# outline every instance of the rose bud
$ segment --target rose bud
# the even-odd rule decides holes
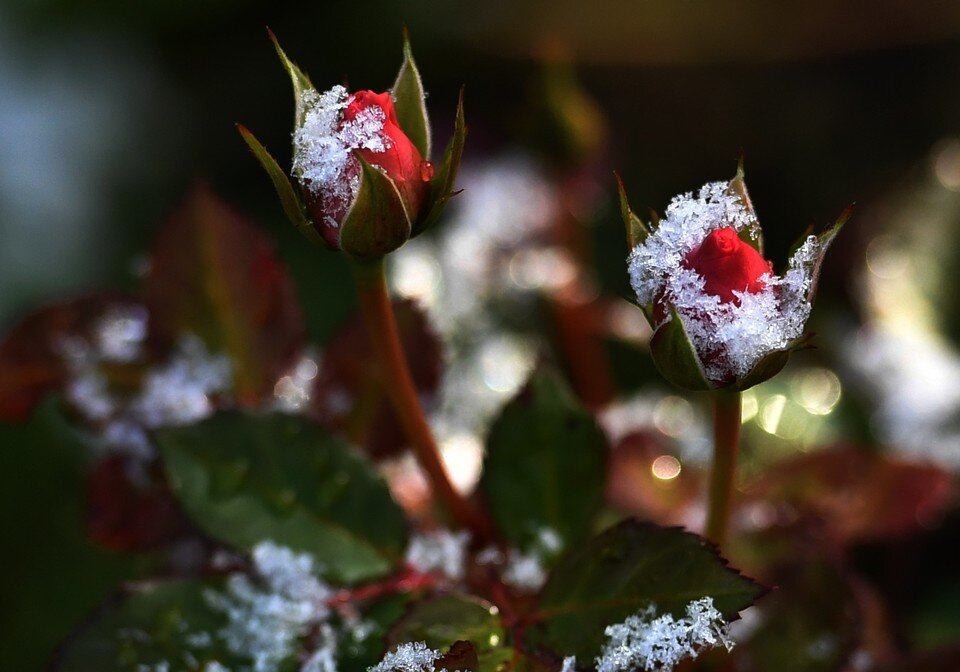
[[[629,275],[639,303],[655,332],[650,345],[656,367],[669,381],[688,390],[724,389],[743,390],[774,376],[785,364],[791,352],[806,345],[803,330],[811,309],[818,273],[828,247],[849,215],[849,208],[834,225],[817,235],[807,235],[794,250],[782,276],[774,273],[772,264],[763,257],[762,234],[747,192],[741,167],[732,181],[709,183],[698,192],[679,195],[672,200],[663,219],[648,225],[631,211],[621,183],[620,188],[621,209],[632,249],[628,258]]]
[[[350,93],[340,85],[321,93],[287,57],[270,33],[277,52],[292,81],[296,103],[292,172],[299,186],[299,194],[271,155],[247,129],[239,127],[241,135],[271,177],[287,216],[307,237],[356,257],[376,259],[397,248],[435,222],[450,197],[460,161],[465,133],[461,103],[458,107],[455,130],[440,166],[435,170],[430,161],[430,131],[422,84],[408,41],[404,39],[404,62],[390,92],[377,93],[367,90]]]

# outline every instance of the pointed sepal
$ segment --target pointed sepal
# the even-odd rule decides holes
[[[728,187],[733,194],[737,196],[743,206],[756,222],[756,213],[745,182],[744,159],[742,151],[738,157],[738,164],[736,173],[733,179],[728,183]],[[745,242],[750,245],[762,255],[764,254],[764,244],[761,227],[757,224],[756,226],[747,226],[740,230],[739,237]]]
[[[430,183],[428,202],[422,210],[427,214],[421,219],[413,224],[412,236],[418,235],[432,226],[439,219],[446,204],[455,194],[454,189],[461,161],[467,131],[464,117],[463,96],[462,88],[458,101],[454,130],[453,134],[447,146],[441,163]]]
[[[353,204],[341,224],[340,239],[340,248],[352,256],[363,259],[378,259],[403,245],[411,236],[411,224],[400,194],[394,182],[383,171],[357,156],[361,169],[360,186]]]
[[[289,58],[281,47],[277,38],[273,32],[268,28],[268,35],[285,70],[290,77],[293,88],[294,98],[296,102],[295,123],[295,128],[299,128],[303,122],[306,110],[302,103],[304,91],[310,90],[315,88],[306,74],[302,72],[298,66],[292,61]]]
[[[700,359],[684,325],[682,317],[672,306],[670,310],[671,318],[657,329],[651,340],[650,347],[655,366],[668,381],[681,388],[693,391],[714,389],[707,379]]]
[[[650,227],[639,218],[631,209],[625,191],[624,186],[619,174],[615,173],[618,186],[619,200],[621,215],[625,226],[628,245],[631,250],[644,242],[651,232]]]
[[[393,100],[399,126],[417,148],[424,160],[429,160],[431,148],[431,133],[429,119],[425,103],[425,93],[419,71],[414,60],[408,34],[405,28],[403,34],[403,50],[404,60],[392,88]]]
[[[807,302],[812,303],[815,296],[823,261],[830,246],[842,228],[851,217],[855,207],[852,203],[845,209],[834,223],[821,229],[819,233],[812,225],[791,247],[790,254],[787,267],[784,272],[788,272],[795,264],[794,256],[810,237],[814,237],[816,241],[814,254],[807,262],[806,272],[810,275],[810,284],[805,298]]]
[[[322,238],[317,232],[310,220],[306,215],[305,207],[299,195],[287,176],[273,157],[252,133],[244,125],[237,124],[237,128],[245,142],[268,175],[276,191],[285,214],[296,229],[312,242],[319,244],[325,244]]]

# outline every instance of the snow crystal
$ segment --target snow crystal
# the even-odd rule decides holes
[[[677,663],[686,658],[696,658],[702,650],[722,645],[729,650],[734,645],[722,616],[714,607],[712,598],[705,597],[689,603],[686,608],[686,616],[676,620],[670,613],[656,617],[656,609],[653,605],[620,623],[608,626],[605,631],[608,640],[596,661],[598,672],[625,672],[629,670],[643,670],[647,672],[670,672]]]
[[[359,165],[351,153],[356,149],[366,149],[378,153],[386,151],[393,143],[383,132],[385,113],[379,106],[373,105],[361,111],[350,121],[343,121],[343,112],[349,104],[348,91],[342,86],[337,85],[322,94],[311,88],[303,91],[298,102],[298,117],[303,121],[294,133],[293,172],[304,186],[323,200],[325,210],[329,212],[344,211],[352,202],[359,188]],[[328,217],[327,225],[335,227],[340,223],[336,217]]]
[[[411,539],[406,554],[406,562],[419,572],[440,572],[447,577],[453,580],[461,580],[465,573],[465,564],[467,549],[471,536],[468,531],[453,532],[444,528],[430,532],[415,534]]]
[[[100,357],[105,361],[120,362],[129,362],[138,358],[141,354],[142,345],[147,335],[148,311],[142,306],[111,306],[97,321],[94,330],[94,343]]]
[[[230,672],[229,668],[226,667],[217,661],[211,661],[207,663],[203,669],[203,672]]]
[[[215,410],[210,396],[230,389],[232,370],[230,359],[224,355],[211,355],[202,341],[194,335],[185,335],[180,339],[173,357],[163,366],[149,372],[144,381],[142,390],[132,404],[133,415],[148,428],[170,425],[188,424],[208,416]]]
[[[424,642],[400,644],[395,651],[387,653],[379,664],[369,668],[367,672],[433,672],[435,668],[434,663],[443,655],[438,651],[428,648]]]
[[[758,292],[734,292],[740,303],[722,302],[719,297],[706,293],[704,277],[681,264],[686,256],[701,244],[710,231],[725,227],[759,234],[757,220],[725,182],[714,182],[703,186],[696,197],[691,193],[676,196],[668,206],[665,217],[647,239],[632,250],[628,258],[630,279],[640,304],[650,305],[660,301],[675,307],[704,365],[706,377],[715,383],[746,375],[765,354],[784,348],[792,340],[801,336],[811,308],[808,300],[822,246],[815,237],[809,236],[790,259],[787,273],[782,277],[765,274],[760,278],[765,288]],[[672,318],[667,311],[657,328]]]
[[[576,656],[568,656],[563,659],[562,665],[561,672],[575,672],[576,668]]]
[[[545,582],[547,577],[547,571],[543,565],[541,555],[536,552],[525,554],[512,549],[507,556],[506,563],[502,571],[502,578],[505,583],[514,587],[531,591],[539,590]]]
[[[270,542],[261,542],[253,550],[253,563],[258,582],[241,573],[232,574],[227,580],[226,593],[208,592],[207,597],[211,607],[224,613],[229,623],[218,633],[233,654],[250,658],[253,672],[273,672],[281,662],[293,654],[300,638],[325,621],[330,614],[326,604],[333,591],[314,576],[314,562],[309,554],[299,554]],[[333,668],[323,666],[327,659],[322,651],[332,645],[322,636],[315,654],[316,660],[311,672],[329,671]],[[320,627],[319,633],[334,638],[332,630]]]

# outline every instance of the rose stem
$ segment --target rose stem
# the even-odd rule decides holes
[[[426,473],[434,491],[460,526],[470,529],[478,540],[490,540],[491,526],[485,515],[469,503],[452,485],[445,470],[435,439],[421,407],[406,357],[403,351],[395,317],[386,282],[383,261],[355,261],[352,267],[361,310],[373,348],[382,372],[384,389],[414,450],[417,460]]]
[[[729,522],[739,448],[739,438],[741,423],[741,392],[731,392],[720,390],[713,393],[714,407],[714,461],[710,477],[709,504],[705,533],[707,537],[721,548],[725,545]]]

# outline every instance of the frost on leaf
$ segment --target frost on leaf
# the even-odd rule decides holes
[[[722,302],[719,297],[705,292],[705,279],[694,270],[684,266],[683,259],[700,245],[711,231],[726,227],[753,235],[758,229],[757,219],[725,182],[713,182],[703,186],[697,195],[687,193],[674,197],[658,227],[628,256],[628,269],[632,286],[641,305],[673,306],[679,315],[704,367],[705,376],[715,383],[745,376],[767,354],[785,348],[801,335],[811,309],[810,297],[823,244],[814,236],[809,236],[790,259],[787,272],[781,277],[767,274],[760,277],[764,289],[757,292],[734,292],[739,302]],[[669,310],[656,311],[657,328],[671,319]]]
[[[696,658],[701,651],[723,645],[728,651],[734,646],[728,632],[728,627],[721,615],[714,607],[712,598],[705,597],[689,603],[686,608],[686,616],[678,619],[670,614],[656,616],[656,607],[652,605],[620,623],[608,626],[605,631],[608,640],[596,661],[598,672],[627,672],[633,670],[642,670],[646,672],[669,672],[681,661],[687,658]]]
[[[378,153],[384,152],[391,147],[391,140],[383,132],[386,115],[379,106],[371,106],[359,112],[354,119],[345,122],[343,114],[349,103],[349,94],[343,86],[337,85],[322,94],[311,88],[304,90],[297,101],[298,117],[304,121],[294,132],[293,174],[299,179],[302,185],[322,200],[325,213],[338,213],[323,223],[335,228],[358,193],[360,182],[360,166],[352,150],[363,149]]]
[[[433,672],[435,668],[435,662],[443,655],[438,651],[428,648],[424,642],[416,642],[400,644],[395,651],[387,653],[381,662],[372,667],[368,668],[368,672]]]
[[[309,554],[299,554],[270,542],[262,542],[252,551],[256,582],[241,572],[228,577],[225,593],[211,591],[206,595],[210,606],[226,615],[228,624],[218,633],[232,653],[251,660],[253,672],[273,672],[286,659],[296,652],[301,637],[316,628],[318,645],[303,670],[331,672],[335,669],[334,655],[336,642],[335,632],[324,623],[331,613],[325,604],[332,594],[331,589],[314,575],[314,561]]]
[[[464,577],[467,549],[471,536],[468,531],[453,532],[449,530],[440,529],[433,531],[414,535],[411,539],[406,554],[406,563],[421,573],[438,572],[453,580],[458,581]]]

